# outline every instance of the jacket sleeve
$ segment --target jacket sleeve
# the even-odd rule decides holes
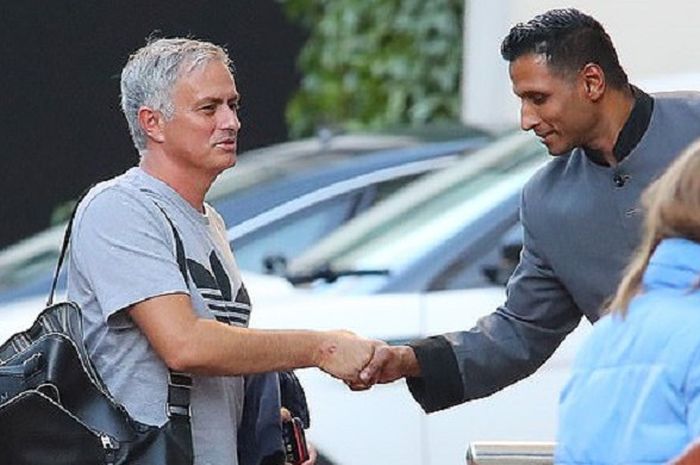
[[[697,441],[700,437],[700,346],[697,346],[689,359],[688,369],[682,391],[685,397],[687,427],[690,438]],[[700,442],[698,442],[697,447],[700,448]]]
[[[427,413],[447,408],[471,400],[487,396],[531,374],[545,362],[568,334],[578,325],[582,314],[541,252],[529,226],[524,193],[521,199],[521,220],[524,229],[523,248],[519,263],[508,283],[506,291],[506,302],[494,312],[481,318],[472,330],[444,334],[410,343],[416,354],[423,376],[407,380],[410,393]]]

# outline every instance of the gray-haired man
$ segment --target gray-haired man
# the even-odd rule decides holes
[[[79,206],[75,219],[69,273],[69,298],[83,307],[86,343],[96,366],[113,395],[136,419],[149,424],[163,424],[167,419],[165,410],[168,370],[193,374],[191,405],[195,464],[237,464],[236,439],[244,398],[243,379],[238,375],[314,366],[347,381],[355,379],[374,351],[374,343],[345,332],[261,331],[246,328],[252,307],[227,241],[223,220],[203,199],[218,174],[235,164],[238,132],[241,126],[237,113],[239,97],[226,52],[214,44],[186,39],[160,39],[133,53],[121,74],[122,107],[141,161],[137,167],[92,189]],[[176,256],[176,240],[164,212],[180,234],[186,256],[184,278]]]

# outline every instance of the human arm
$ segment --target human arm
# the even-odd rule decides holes
[[[342,377],[358,371],[369,356],[371,344],[341,332],[287,332],[259,331],[230,326],[196,314],[192,307],[188,282],[176,253],[177,246],[173,231],[161,210],[141,192],[120,188],[107,188],[89,196],[81,206],[76,217],[71,255],[72,288],[86,288],[91,310],[101,312],[90,317],[103,320],[112,330],[141,331],[159,356],[171,368],[203,373],[238,374],[257,366],[256,372],[292,366],[318,366]],[[351,371],[348,366],[352,363],[358,364]],[[211,253],[206,249],[199,255]]]
[[[523,214],[524,236],[524,247],[519,265],[508,283],[506,303],[493,313],[482,318],[473,329],[436,336],[414,341],[409,344],[419,368],[420,376],[413,376],[400,370],[385,378],[364,370],[362,375],[367,379],[374,376],[378,382],[389,381],[406,376],[411,393],[427,412],[431,412],[490,394],[534,372],[552,353],[570,331],[574,329],[580,320],[581,315],[568,292],[558,278],[541,249],[541,244],[530,228],[527,219]],[[378,350],[375,358],[368,366],[371,370],[377,358],[384,355],[384,351]],[[385,357],[390,365],[398,357]]]
[[[700,350],[696,348],[688,365],[688,372],[683,390],[685,397],[687,427],[689,436],[693,441],[681,454],[669,463],[672,465],[696,465],[700,464]]]
[[[158,296],[135,304],[129,309],[129,315],[144,334],[155,351],[170,369],[188,373],[210,375],[235,375],[309,367],[317,367],[338,378],[348,380],[356,379],[361,368],[369,361],[376,343],[344,331],[313,331],[301,330],[291,331],[259,330],[231,326],[217,321],[197,317],[192,309],[189,296],[182,293]]]
[[[688,370],[683,388],[682,390],[685,396],[687,428],[689,437],[694,441],[673,463],[675,465],[681,465],[700,464],[700,347],[696,347],[688,362]],[[697,338],[688,338],[688,340],[694,340]]]

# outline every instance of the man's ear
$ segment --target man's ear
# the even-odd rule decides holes
[[[138,111],[138,120],[142,129],[149,139],[151,139],[156,142],[160,143],[164,142],[163,125],[164,119],[162,113],[145,106],[141,106]]]
[[[579,75],[582,80],[585,94],[590,100],[595,102],[601,99],[605,92],[606,88],[605,74],[601,67],[594,63],[587,63],[582,69]]]

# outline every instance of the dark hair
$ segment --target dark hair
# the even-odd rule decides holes
[[[553,70],[566,75],[578,72],[588,63],[594,63],[601,67],[605,75],[607,84],[616,89],[624,89],[628,84],[628,78],[620,64],[613,43],[601,24],[592,17],[572,8],[565,9],[553,9],[537,16],[526,23],[517,23],[510,31],[501,44],[501,56],[511,63],[521,56],[532,53],[544,55],[549,65]]]

